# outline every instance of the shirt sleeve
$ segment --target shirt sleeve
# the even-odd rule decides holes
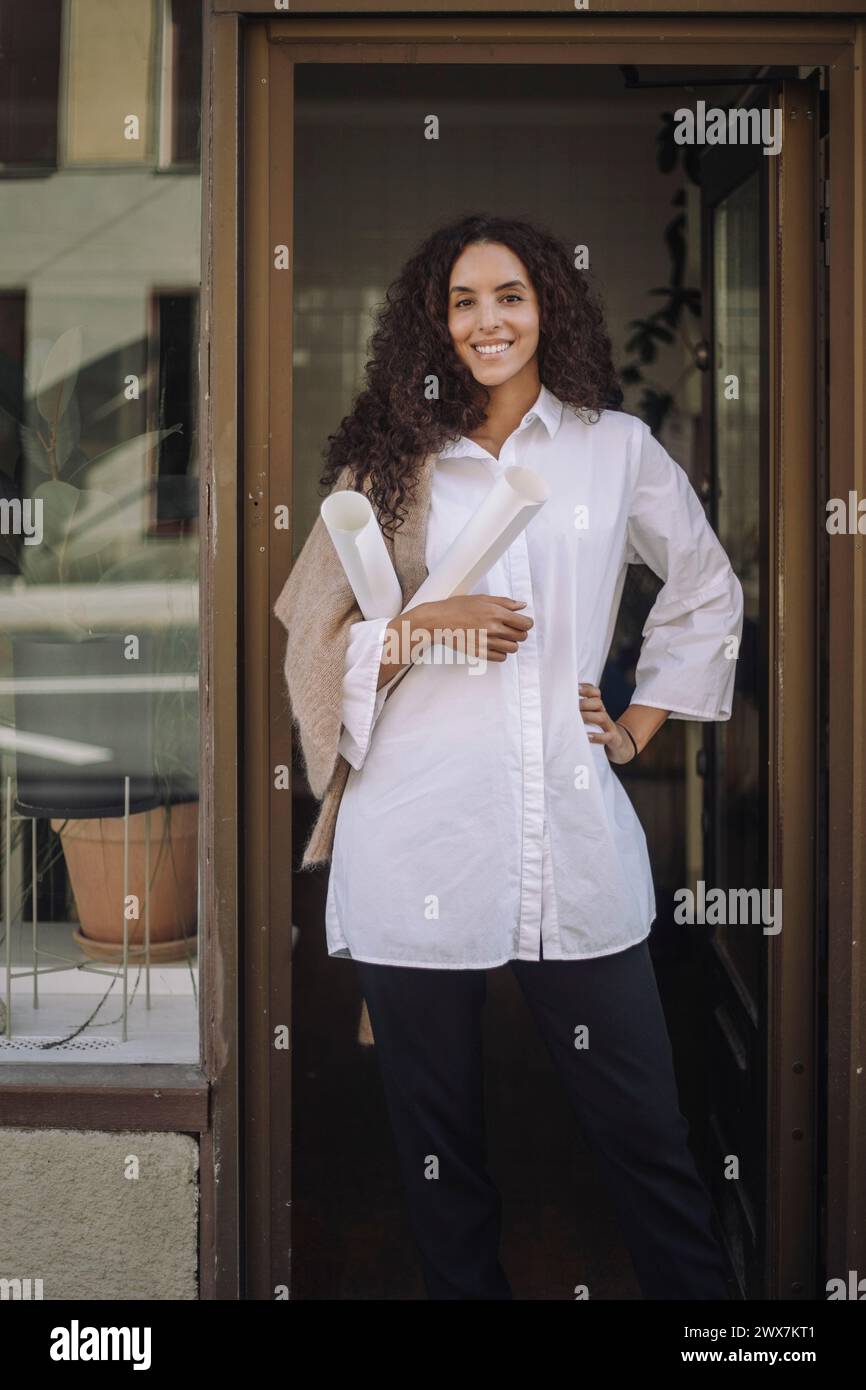
[[[643,422],[637,419],[636,460],[628,522],[626,562],[645,562],[664,583],[643,628],[643,642],[637,667],[633,703],[669,710],[672,717],[706,721],[730,719],[736,667],[743,624],[743,591],[726,553],[706,518],[703,507],[684,470],[671,458]]]
[[[376,685],[380,668],[385,632],[389,619],[378,618],[355,622],[350,629],[342,691],[341,719],[343,727],[337,749],[356,770],[360,770],[365,759],[373,728],[384,704],[388,692],[401,673],[397,672],[392,680],[377,690]]]

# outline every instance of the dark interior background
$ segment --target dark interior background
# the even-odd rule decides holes
[[[435,226],[472,210],[537,219],[570,244],[588,245],[591,281],[603,302],[626,392],[624,409],[643,416],[699,489],[705,467],[698,448],[702,383],[693,356],[701,319],[685,306],[668,333],[654,331],[674,289],[700,291],[700,188],[671,137],[671,112],[702,97],[715,105],[730,102],[747,70],[700,70],[689,90],[628,85],[682,79],[682,70],[511,66],[403,67],[309,65],[297,68],[295,170],[295,544],[298,551],[318,510],[324,443],[361,389],[373,308],[418,242]],[[358,1042],[360,999],[352,964],[327,957],[324,928],[326,871],[294,873],[294,1184],[293,1297],[304,1299],[423,1298],[381,1091],[375,1050]],[[489,1164],[504,1201],[503,1258],[518,1299],[572,1299],[575,1283],[588,1283],[593,1298],[638,1298],[639,1290],[600,1179],[507,968],[490,972],[485,1030]],[[698,1010],[684,934],[672,921],[673,890],[698,875],[702,864],[701,786],[694,769],[703,734],[698,724],[669,720],[635,766],[621,773],[647,834],[656,883],[658,915],[649,940],[671,1033],[684,1113],[693,1113],[704,1083]],[[660,584],[644,566],[631,569],[602,689],[614,717],[628,704],[643,622]],[[296,751],[293,854],[296,867],[316,811]],[[440,119],[440,140],[424,140],[424,121],[432,113]],[[730,76],[731,88],[699,83]]]

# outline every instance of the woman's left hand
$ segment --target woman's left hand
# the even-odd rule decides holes
[[[600,731],[588,730],[587,735],[590,742],[604,745],[609,760],[616,764],[628,763],[635,755],[635,749],[627,734],[611,719],[602,702],[600,688],[582,681],[579,685],[579,707],[585,723],[599,726]]]

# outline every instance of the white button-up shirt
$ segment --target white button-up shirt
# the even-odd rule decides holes
[[[645,625],[632,702],[669,710],[673,717],[706,720],[729,719],[743,612],[742,588],[685,473],[636,416],[609,410],[589,424],[542,385],[537,402],[503,444],[498,460],[466,436],[442,450],[434,466],[424,559],[431,572],[504,468],[519,463],[540,472],[551,487],[549,501],[472,591],[523,599],[535,625],[504,662],[487,661],[483,674],[440,645],[403,675],[390,699],[376,687],[387,620],[358,621],[352,628],[346,662],[340,750],[351,765],[336,824],[325,917],[329,954],[388,964],[445,968],[492,968],[517,958],[559,960],[586,958],[618,952],[647,937],[655,915],[654,890],[643,829],[603,745],[591,744],[579,705],[579,682],[600,683],[629,563],[645,561],[664,582]]]

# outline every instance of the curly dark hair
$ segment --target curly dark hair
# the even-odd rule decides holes
[[[549,232],[524,221],[473,214],[434,232],[404,266],[378,310],[366,368],[367,385],[328,442],[320,484],[330,490],[345,466],[351,468],[352,486],[359,491],[369,476],[369,496],[384,531],[403,522],[401,509],[416,480],[420,461],[429,453],[478,428],[486,417],[489,394],[455,353],[448,325],[448,286],[453,264],[468,245],[497,242],[510,248],[526,266],[539,303],[538,371],[541,382],[562,402],[573,406],[592,422],[604,408],[618,408],[624,399],[612,361],[611,345],[600,306],[591,293],[584,272],[576,273],[569,250]],[[428,399],[424,382],[432,376],[438,381],[438,399]]]

